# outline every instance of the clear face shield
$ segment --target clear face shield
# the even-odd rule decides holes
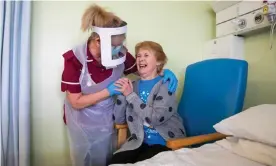
[[[111,28],[93,27],[94,32],[95,32],[100,36],[101,56],[101,61],[102,65],[108,68],[113,68],[125,62],[127,50],[126,47],[126,36],[127,26],[125,25],[126,26],[115,28]]]

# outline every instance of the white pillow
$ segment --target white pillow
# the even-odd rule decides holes
[[[260,142],[274,146],[276,146],[276,104],[262,104],[264,105],[259,105],[248,109],[243,111],[240,113],[223,120],[213,126],[217,132],[227,135],[231,135],[235,137],[248,139],[253,141]]]
[[[271,146],[257,142],[244,139],[242,139],[234,137],[228,137],[228,138],[218,141],[215,143],[226,149],[238,155],[249,159],[262,164],[270,166],[275,166],[276,164],[276,147],[272,146]]]

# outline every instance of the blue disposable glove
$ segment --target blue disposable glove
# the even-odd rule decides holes
[[[115,83],[115,82],[111,83],[107,88],[108,92],[109,92],[110,96],[122,94],[120,91],[116,90],[116,89],[120,88],[116,86]]]
[[[176,91],[178,84],[178,80],[174,73],[170,70],[168,69],[164,69],[163,71],[164,77],[163,75],[164,79],[163,77],[163,83],[166,83],[164,82],[169,81],[169,83],[168,88],[169,92],[174,93]]]

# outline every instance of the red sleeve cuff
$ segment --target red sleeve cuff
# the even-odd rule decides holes
[[[78,83],[78,85],[72,85],[65,83],[62,82],[61,85],[61,90],[62,92],[69,91],[71,93],[81,93],[81,87]]]

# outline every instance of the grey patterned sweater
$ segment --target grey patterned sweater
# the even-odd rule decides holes
[[[138,80],[133,83],[133,92],[126,97],[122,95],[117,96],[117,100],[114,109],[114,119],[116,124],[124,124],[127,122],[129,128],[130,134],[127,140],[120,149],[115,152],[115,153],[128,150],[133,150],[139,147],[143,142],[144,138],[143,121],[147,122],[151,127],[157,130],[162,137],[166,140],[176,138],[185,137],[186,136],[181,117],[179,115],[177,112],[177,103],[175,94],[168,92],[168,82],[163,84],[162,80],[155,84],[148,97],[147,103],[145,105],[138,95]]]

